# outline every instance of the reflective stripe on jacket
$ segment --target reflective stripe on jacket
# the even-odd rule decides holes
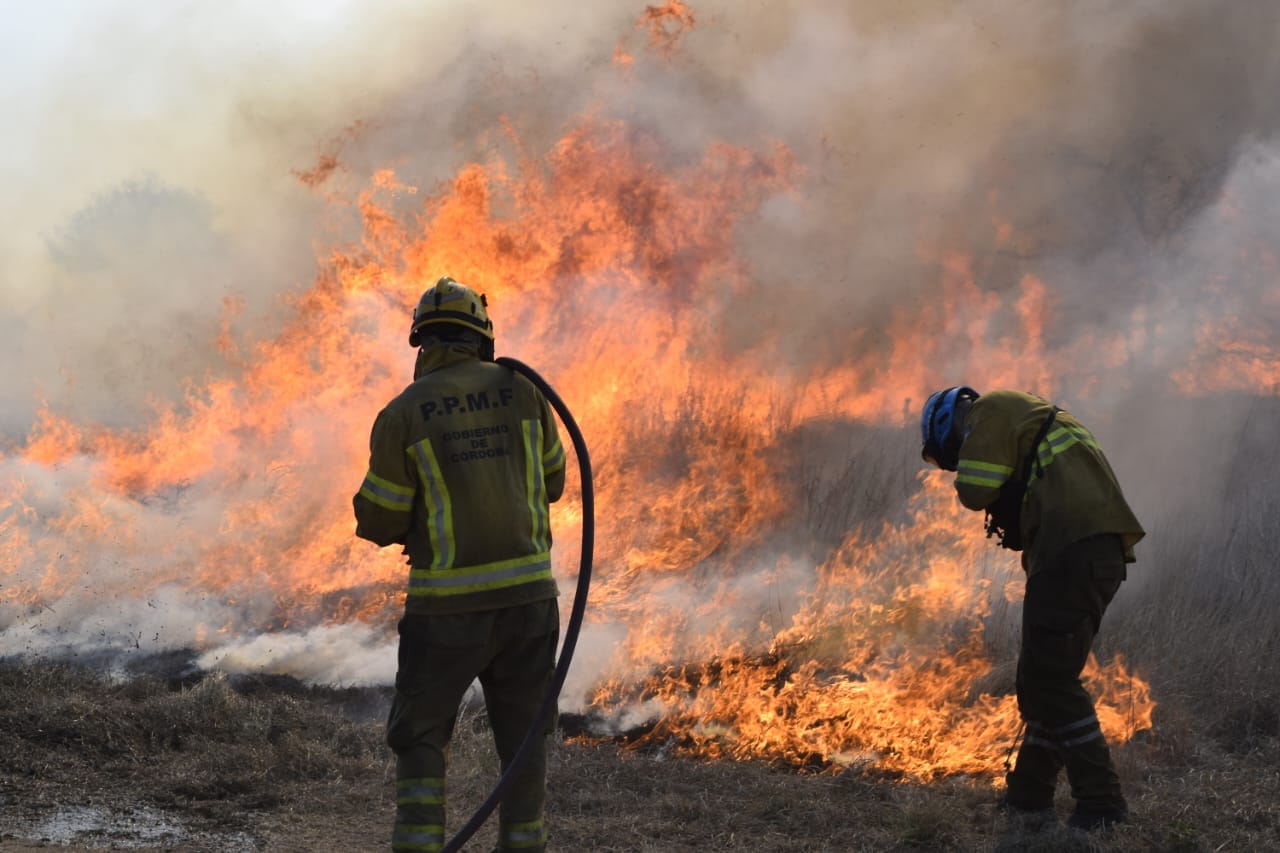
[[[1033,470],[1024,499],[1021,520],[1024,568],[1030,572],[1070,543],[1101,533],[1120,534],[1128,562],[1133,560],[1133,547],[1145,534],[1124,497],[1114,472],[1093,435],[1068,412],[1060,410],[1050,431],[1035,450],[1039,465]],[[981,510],[993,503],[1006,481],[1020,482],[1025,475],[1023,468],[1032,450],[1030,445],[1053,406],[1041,397],[1016,391],[995,391],[982,395],[971,407],[965,421],[966,435],[960,449],[955,485],[959,499],[968,509]]]
[[[558,595],[549,560],[552,542],[549,507],[564,491],[566,457],[548,401],[526,378],[492,362],[480,361],[477,350],[463,343],[428,348],[419,362],[420,377],[380,412],[371,431],[369,471],[353,501],[359,536],[381,545],[404,544],[410,565],[406,611],[421,613],[469,612],[531,602]]]

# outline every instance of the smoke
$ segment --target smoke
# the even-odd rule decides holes
[[[1251,146],[1271,144],[1278,115],[1271,92],[1279,73],[1269,43],[1276,33],[1277,14],[1261,4],[1241,4],[1224,13],[1212,3],[1082,4],[1012,8],[1002,3],[860,5],[858,12],[842,12],[836,4],[793,7],[772,32],[784,34],[772,51],[744,51],[735,70],[764,128],[780,133],[814,175],[800,216],[763,223],[777,234],[752,240],[762,281],[784,278],[814,290],[814,317],[842,316],[857,321],[799,330],[801,368],[817,358],[839,359],[868,343],[866,333],[895,312],[937,299],[938,257],[920,252],[959,249],[977,259],[977,285],[982,290],[1010,295],[1028,272],[1048,279],[1058,302],[1052,341],[1066,342],[1113,325],[1124,331],[1134,304],[1154,303],[1158,312],[1194,300],[1213,257],[1169,280],[1159,266],[1170,250],[1197,257],[1200,247],[1179,245],[1188,227],[1222,196],[1222,188]],[[986,364],[957,364],[946,372],[985,385]]]
[[[237,639],[197,658],[196,665],[202,669],[291,675],[307,682],[357,687],[386,685],[394,681],[397,660],[394,641],[389,641],[384,632],[359,623],[318,627],[299,633],[276,633]]]
[[[133,3],[31,5],[13,24],[1,87],[15,129],[0,156],[0,349],[9,368],[0,387],[0,433],[15,447],[28,435],[42,405],[73,420],[118,428],[143,427],[165,406],[190,407],[190,387],[238,374],[242,356],[292,319],[287,296],[307,290],[331,247],[357,245],[363,222],[348,200],[384,168],[425,189],[453,178],[461,164],[545,153],[585,114],[621,121],[656,140],[655,168],[695,165],[715,143],[788,150],[797,167],[796,190],[771,196],[736,235],[748,276],[709,302],[725,347],[765,374],[803,380],[836,365],[861,371],[870,386],[894,357],[891,327],[919,325],[929,340],[929,369],[901,390],[905,423],[931,387],[963,381],[982,389],[1048,377],[1049,393],[1096,429],[1148,528],[1196,509],[1163,459],[1191,457],[1206,480],[1224,468],[1191,449],[1238,435],[1247,407],[1226,408],[1175,434],[1161,427],[1188,407],[1177,391],[1210,371],[1226,340],[1244,341],[1274,359],[1274,270],[1260,254],[1275,238],[1280,14],[1271,3],[1192,0],[1042,4],[803,0],[755,6],[712,0],[687,7],[693,18],[645,19],[643,2],[447,3],[170,3],[140,14]],[[194,627],[270,621],[271,600],[194,600],[170,587],[144,601],[128,600],[129,574],[156,568],[119,563],[127,548],[104,547],[102,560],[81,559],[88,580],[81,591],[53,591],[53,612],[0,616],[0,654],[107,638],[160,648],[209,647],[205,661],[233,668],[271,667],[343,682],[386,677],[384,633],[352,627],[213,642]],[[96,463],[83,459],[54,471],[9,458],[5,472],[37,505],[95,501]],[[107,505],[132,541],[156,539],[166,568],[202,557],[173,544],[170,507]],[[187,532],[218,536],[228,482],[193,485],[181,498]],[[58,553],[30,517],[1,528],[16,553],[40,555],[8,578],[30,584]],[[972,291],[1005,305],[982,330],[942,286],[961,254]],[[1042,282],[1049,320],[1034,342],[1019,338],[1031,282]],[[289,474],[288,490],[299,493],[350,489],[312,472]],[[990,345],[1009,337],[1032,357],[992,356]],[[601,643],[614,643],[612,626],[596,627]]]
[[[772,203],[743,238],[758,280],[802,288],[814,299],[808,317],[848,317],[838,328],[797,318],[784,355],[798,369],[875,346],[866,333],[936,286],[938,259],[921,253],[961,247],[984,260],[979,287],[1008,293],[1029,270],[1053,273],[1060,314],[1091,327],[1140,301],[1172,306],[1196,294],[1198,275],[1158,280],[1160,256],[1221,193],[1244,152],[1270,145],[1276,126],[1276,12],[1263,3],[1092,3],[1012,9],[1000,2],[844,4],[809,0],[747,11],[730,3],[701,3],[670,57],[645,49],[649,33],[634,26],[644,7],[627,3],[489,7],[482,16],[444,3],[304,4],[267,11],[248,3],[141,17],[124,4],[102,5],[73,27],[28,11],[26,41],[39,84],[22,93],[18,113],[22,128],[2,165],[11,191],[1,209],[6,343],[24,378],[6,384],[6,432],[20,435],[40,397],[104,422],[138,421],[148,393],[175,400],[184,380],[220,363],[210,344],[229,309],[242,337],[269,333],[278,294],[310,284],[314,247],[352,238],[355,222],[329,209],[296,178],[329,156],[353,186],[387,165],[431,183],[496,145],[500,119],[512,121],[527,151],[545,150],[586,108],[615,115],[661,136],[669,157],[696,158],[711,142],[786,143],[806,172],[803,198]],[[766,322],[764,299],[734,306],[732,329],[747,330]],[[640,57],[628,70],[612,62],[615,44]],[[1050,331],[1068,341],[1077,331],[1067,322]],[[1001,224],[1016,236],[1002,244]]]

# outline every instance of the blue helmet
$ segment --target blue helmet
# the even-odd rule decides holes
[[[958,465],[959,449],[964,437],[961,433],[961,425],[969,405],[980,396],[975,390],[966,386],[954,386],[933,393],[926,402],[923,408],[921,423],[922,437],[922,458],[944,470],[955,471]]]

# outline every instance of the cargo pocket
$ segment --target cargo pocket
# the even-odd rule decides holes
[[[490,639],[494,624],[494,615],[485,613],[404,616],[399,623],[398,669],[395,683],[397,690],[411,694],[423,691],[432,680],[448,682],[470,676],[453,670],[475,666],[471,661],[483,652]]]
[[[556,599],[552,598],[543,601],[535,602],[525,606],[522,611],[517,630],[517,635],[524,638],[542,637],[552,633],[558,635],[560,628],[560,622],[558,604]]]
[[[1099,619],[1101,618],[1101,611],[1107,607],[1117,592],[1120,586],[1127,576],[1127,568],[1122,558],[1108,557],[1100,558],[1096,557],[1089,560],[1090,577],[1093,587],[1099,600],[1094,606],[1100,606]]]
[[[1110,581],[1121,582],[1127,578],[1127,571],[1126,566],[1122,559],[1095,558],[1090,561],[1092,579],[1096,581]]]
[[[1026,616],[1023,647],[1024,665],[1028,667],[1028,674],[1039,674],[1053,678],[1078,676],[1086,662],[1093,638],[1092,623],[1088,614],[1080,610],[1060,609],[1045,609]]]

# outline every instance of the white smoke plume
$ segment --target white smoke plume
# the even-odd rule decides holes
[[[0,351],[8,368],[0,385],[1,476],[24,498],[0,506],[0,541],[25,561],[0,570],[1,589],[36,586],[65,551],[79,550],[84,582],[50,589],[35,611],[0,597],[0,654],[51,654],[96,647],[203,650],[202,664],[286,672],[331,683],[386,683],[394,667],[387,627],[302,625],[258,635],[279,605],[272,595],[193,595],[179,576],[131,599],[132,578],[201,559],[199,544],[226,533],[225,507],[234,499],[265,502],[274,489],[343,497],[315,502],[329,513],[357,484],[300,469],[264,479],[196,482],[152,503],[129,503],[96,487],[100,460],[82,458],[52,467],[17,455],[43,407],[73,420],[127,430],[151,424],[157,405],[190,406],[189,389],[238,375],[237,361],[294,319],[285,297],[309,289],[331,248],[360,239],[360,221],[347,200],[385,167],[427,191],[473,160],[547,150],[584,115],[620,119],[660,141],[656,167],[696,164],[710,145],[785,146],[798,169],[797,191],[772,195],[736,235],[749,283],[711,304],[723,348],[740,352],[762,373],[800,381],[820,370],[893,361],[892,327],[916,315],[937,332],[931,373],[900,389],[903,417],[882,426],[902,430],[931,386],[964,382],[980,387],[1043,375],[1051,393],[1096,428],[1148,528],[1200,511],[1199,497],[1173,488],[1190,475],[1219,487],[1232,452],[1199,453],[1235,440],[1252,408],[1232,402],[1176,431],[1166,424],[1189,413],[1176,387],[1208,374],[1227,341],[1243,341],[1273,373],[1277,351],[1274,247],[1280,152],[1277,146],[1280,14],[1271,3],[1160,2],[1041,4],[804,0],[751,6],[720,0],[672,5],[673,16],[647,20],[644,2],[452,4],[406,0],[202,4],[30,3],[5,27],[0,91],[10,128],[0,161]],[[1029,279],[1045,283],[1053,317],[1034,350],[1042,366],[983,360],[971,337],[1014,336]],[[948,252],[967,255],[976,294],[1007,306],[979,331],[941,286]],[[365,432],[380,400],[353,400],[323,447],[358,477]],[[114,521],[125,544],[77,539],[77,531],[46,526],[73,502]],[[604,647],[615,626],[592,627]],[[323,413],[300,407],[300,422]]]

